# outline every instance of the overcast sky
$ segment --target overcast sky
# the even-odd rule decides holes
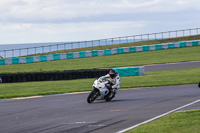
[[[172,30],[192,28],[198,28],[200,24],[200,0],[0,0],[0,44],[32,43],[49,42],[63,42],[76,41],[95,40],[99,39],[123,36],[158,32]]]

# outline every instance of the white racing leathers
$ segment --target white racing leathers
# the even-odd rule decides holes
[[[112,89],[114,89],[118,90],[120,87],[121,83],[120,78],[118,73],[117,75],[114,79],[110,78],[110,76],[108,73],[107,75],[100,77],[103,78],[109,78],[109,80],[113,85],[112,84]]]

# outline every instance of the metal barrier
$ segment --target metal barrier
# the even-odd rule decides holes
[[[80,52],[64,53],[50,54],[46,55],[34,56],[24,57],[16,58],[12,58],[0,59],[0,65],[22,64],[28,63],[39,62],[58,60],[71,59],[80,58],[93,57],[100,56],[104,56],[116,54],[130,53],[137,52],[143,52],[156,50],[169,49],[186,47],[199,46],[200,46],[200,40],[194,40],[192,41],[187,41],[168,43],[159,44],[143,45],[139,46],[125,47],[109,49],[100,50],[84,51]]]
[[[82,48],[89,47],[100,46],[111,45],[128,43],[132,43],[142,41],[150,40],[163,39],[188,36],[194,35],[198,35],[199,34],[199,30],[200,28],[195,28],[193,29],[189,29],[170,31],[162,32],[146,34],[136,35],[120,37],[110,38],[97,40],[85,41],[73,42],[50,45],[35,47],[24,48],[18,49],[1,50],[0,53],[0,58],[4,58],[15,57],[30,55],[42,53],[46,53],[56,51],[70,49]]]

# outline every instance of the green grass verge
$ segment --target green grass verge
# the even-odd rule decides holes
[[[130,130],[124,133],[199,133],[200,131],[200,110],[191,110],[193,111],[189,111],[177,112],[172,114],[164,117],[160,119],[140,126],[134,129]]]
[[[14,83],[4,84],[0,84],[0,99],[10,98],[17,97],[33,96],[40,95],[55,94],[64,93],[77,92],[86,91],[90,91],[92,90],[92,86],[94,79],[79,79],[81,80],[76,80],[56,81],[34,82]],[[121,79],[121,88],[131,88],[142,87],[163,86],[171,85],[190,84],[196,84],[199,82],[200,78],[200,68],[193,68],[191,69],[184,69],[172,70],[158,71],[154,71],[146,72],[145,76],[123,77]]]
[[[31,56],[38,55],[40,55],[52,54],[61,53],[76,52],[85,51],[98,50],[109,49],[123,47],[139,46],[143,45],[158,44],[172,42],[188,41],[191,40],[198,40],[200,39],[200,35],[195,35],[191,36],[180,37],[174,38],[165,39],[149,40],[145,41],[130,43],[118,44],[114,45],[100,46],[93,47],[81,48],[75,49],[63,50],[46,53],[40,54],[29,55]]]
[[[200,46],[196,46],[194,47],[190,47],[171,49],[154,51],[144,52],[131,53],[123,54],[112,55],[99,57],[84,58],[72,59],[55,61],[43,62],[34,63],[28,64],[6,65],[4,65],[0,66],[0,73],[7,73],[28,72],[41,72],[54,71],[73,70],[82,69],[103,68],[108,68],[117,67],[130,66],[145,65],[149,64],[170,63],[179,62],[200,60]]]

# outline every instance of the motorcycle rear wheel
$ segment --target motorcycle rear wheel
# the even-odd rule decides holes
[[[105,101],[109,102],[110,101],[115,97],[115,93],[110,93],[112,94],[107,95],[105,99]],[[111,97],[109,96],[112,95]]]
[[[88,96],[87,101],[88,103],[92,103],[99,95],[99,90],[95,89],[93,91],[92,90]]]

